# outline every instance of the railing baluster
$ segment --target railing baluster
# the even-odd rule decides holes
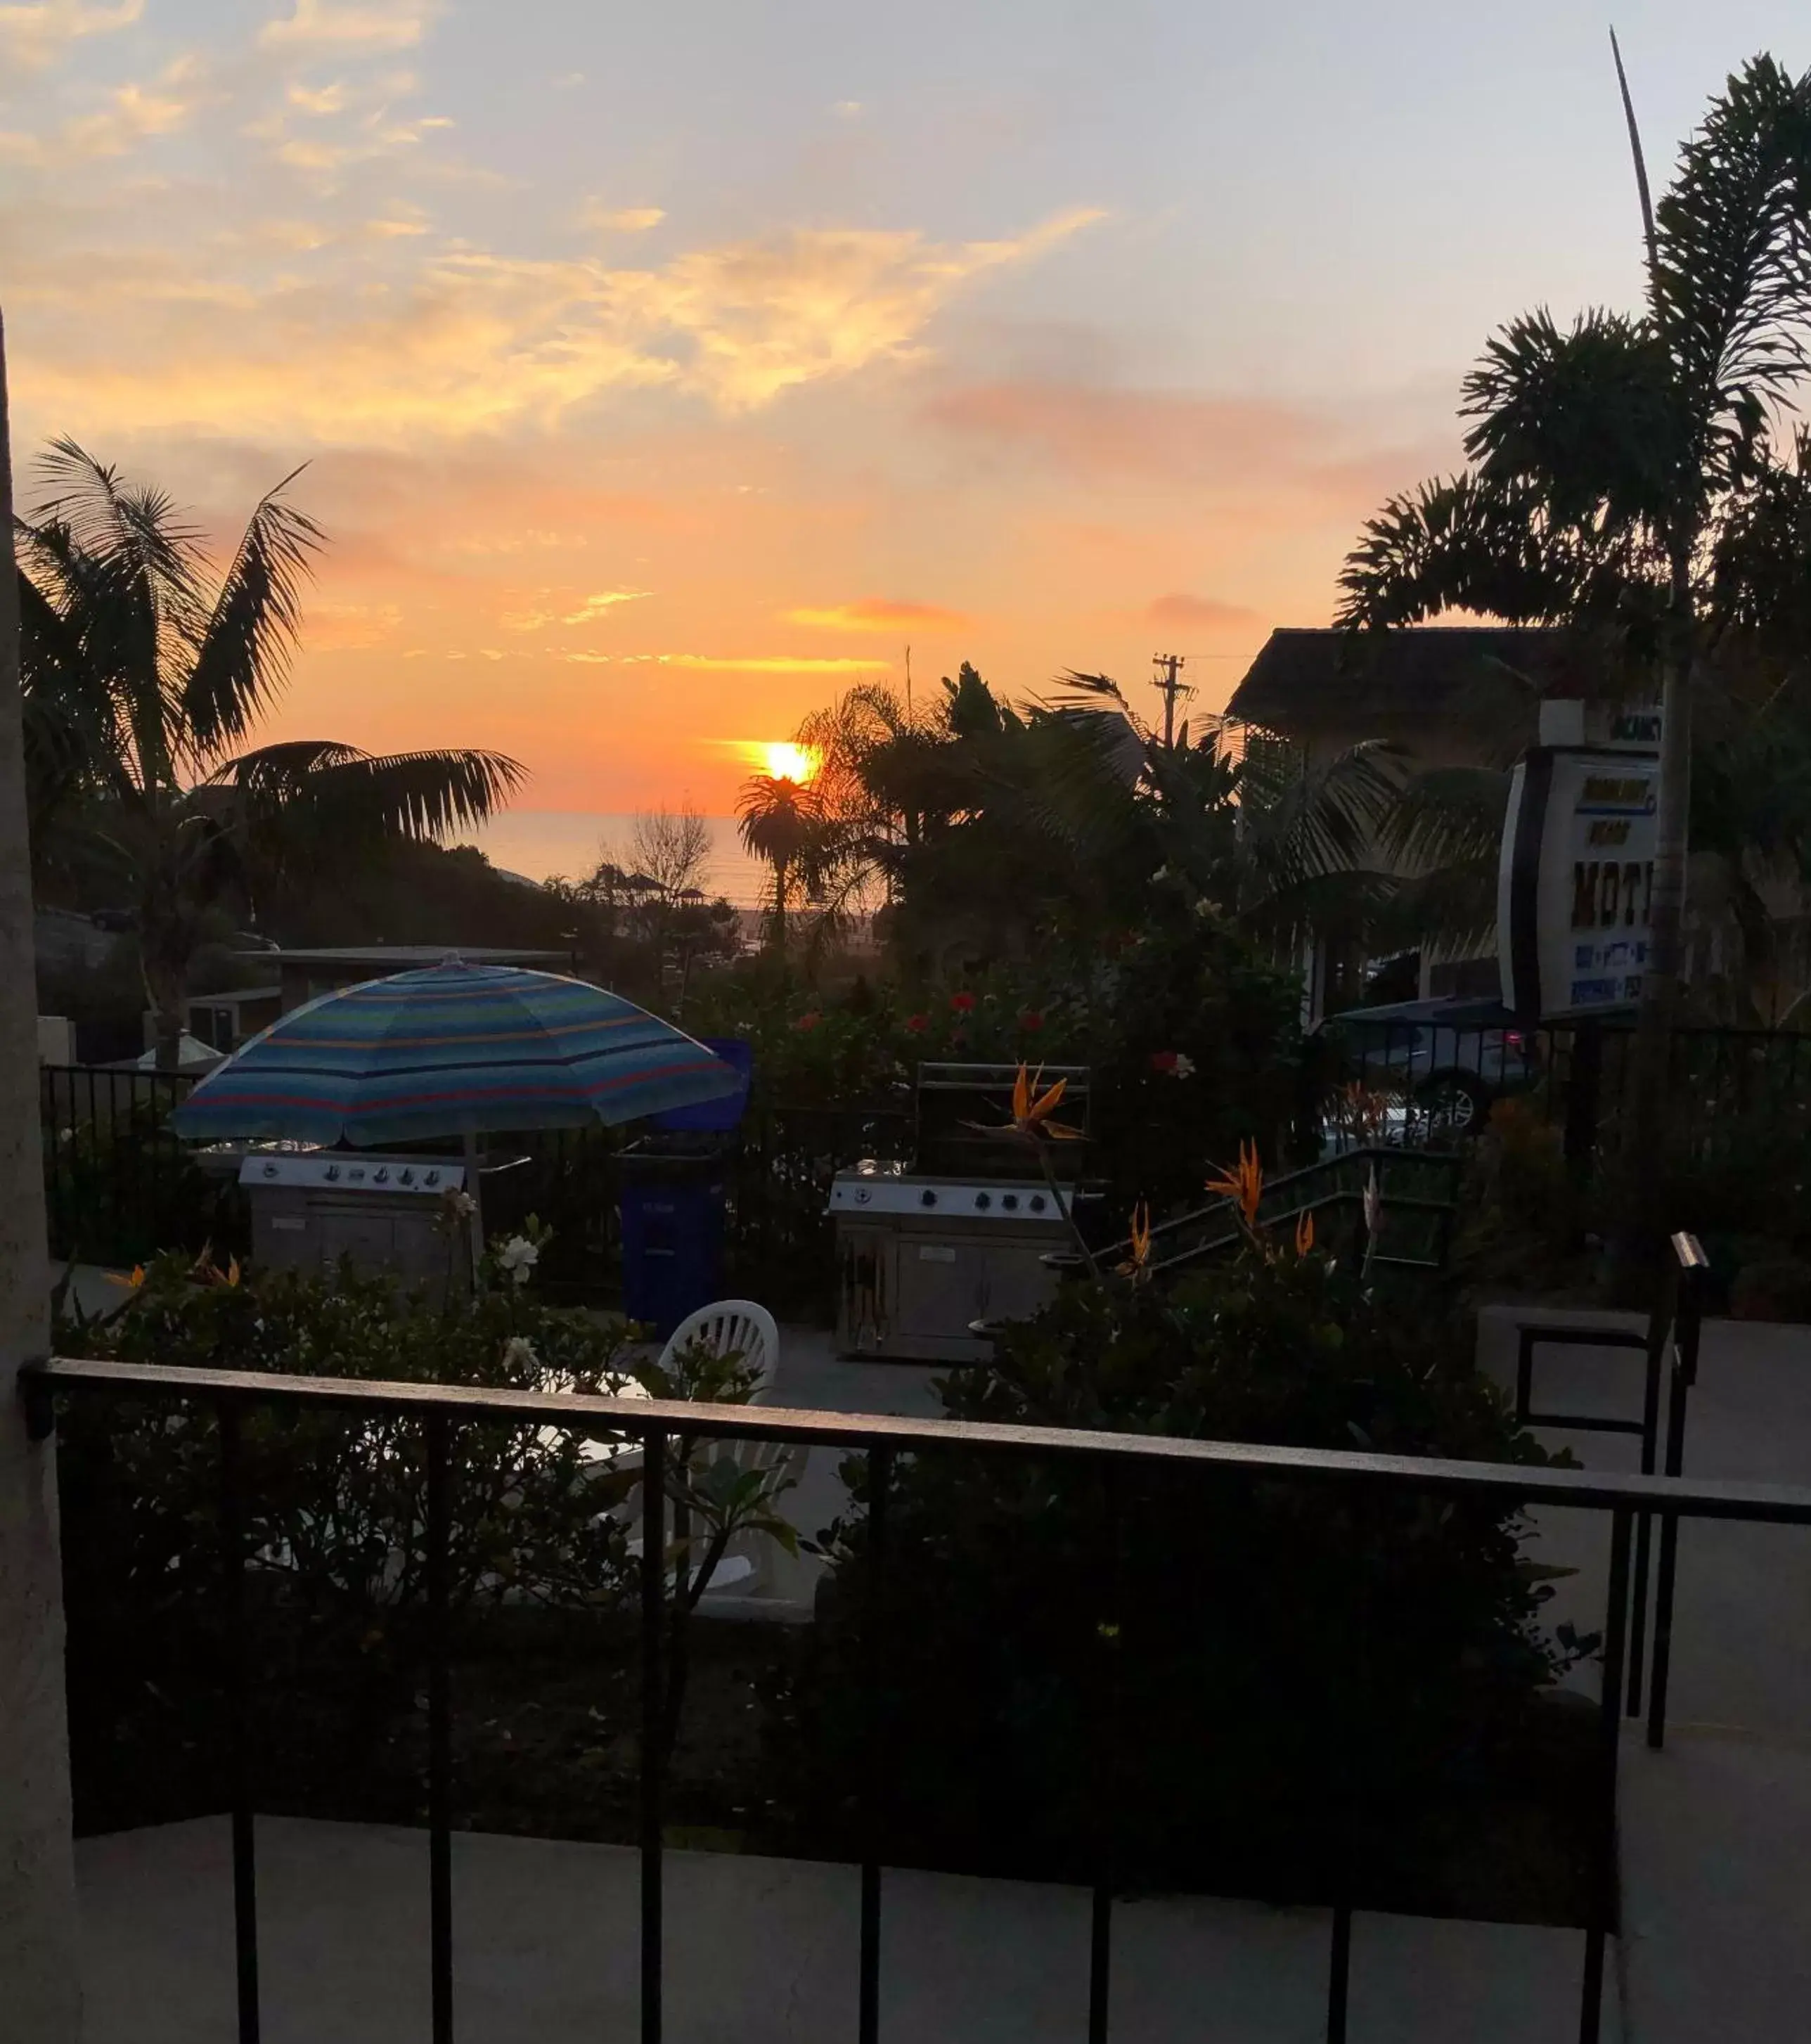
[[[429,1635],[428,1700],[429,1772],[430,1955],[433,2044],[451,2044],[454,2035],[451,1861],[451,1708],[449,1656],[450,1444],[447,1415],[433,1411],[427,1419],[427,1580]]]
[[[1643,1509],[1636,1520],[1631,1627],[1628,1652],[1626,1715],[1634,1718],[1640,1714],[1646,1642],[1653,1514]],[[1655,1473],[1659,1420],[1661,1362],[1667,1347],[1676,1338],[1675,1315],[1670,1312],[1648,1344],[1646,1358],[1640,1470],[1645,1477]]]
[[[1704,1266],[1702,1261],[1680,1272],[1674,1335],[1674,1360],[1669,1392],[1664,1474],[1675,1480],[1682,1476],[1690,1389],[1695,1383],[1702,1332],[1702,1281]],[[1648,1746],[1657,1750],[1663,1745],[1667,1701],[1675,1589],[1679,1523],[1677,1513],[1663,1512],[1655,1602],[1655,1631],[1647,1737]]]
[[[1328,2008],[1326,2036],[1328,2044],[1347,2044],[1352,1910],[1349,1899],[1343,1896],[1336,1902],[1332,1919],[1329,1968]]]
[[[663,1926],[662,1923],[663,1654],[665,1616],[665,1560],[666,1431],[654,1427],[644,1435],[641,1570],[642,1728],[640,1762],[640,2000],[642,2044],[661,2044],[662,2019]]]
[[[1101,1758],[1097,1774],[1097,1871],[1092,1892],[1088,2034],[1088,2044],[1107,2044],[1110,2020],[1113,1897],[1115,1877],[1118,1785],[1116,1759],[1119,1740],[1126,1735],[1119,1705],[1122,1655],[1122,1516],[1119,1470],[1110,1463],[1101,1467],[1103,1613],[1096,1621],[1097,1705],[1099,1730],[1095,1748]]]
[[[881,1889],[881,1851],[887,1835],[884,1816],[892,1806],[884,1786],[888,1778],[882,1711],[884,1671],[883,1574],[886,1564],[887,1501],[892,1469],[892,1449],[878,1445],[869,1450],[867,1483],[869,1496],[868,1536],[869,1579],[863,1644],[865,1689],[863,1808],[867,1846],[861,1870],[858,2035],[860,2044],[878,2044]]]
[[[1591,1885],[1579,2029],[1579,2044],[1598,2044],[1602,2030],[1602,2005],[1606,1942],[1616,1905],[1616,1825],[1618,1754],[1629,1589],[1630,1508],[1613,1508],[1598,1725],[1598,1774]]]
[[[240,1402],[224,1397],[216,1404],[221,1455],[221,1567],[226,1634],[228,1729],[238,2037],[240,2044],[259,2044],[260,2029],[255,1887],[255,1821],[252,1808],[249,1659],[246,1644],[245,1546]]]

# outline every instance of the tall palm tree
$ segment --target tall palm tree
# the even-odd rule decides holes
[[[773,876],[769,924],[769,941],[777,955],[785,957],[787,939],[787,912],[796,881],[808,881],[813,854],[819,842],[821,823],[819,807],[808,786],[788,777],[763,774],[749,778],[738,797],[739,834],[747,852],[768,863]]]
[[[1811,83],[1761,55],[1733,75],[1681,152],[1672,186],[1653,205],[1625,81],[1622,97],[1635,161],[1647,259],[1645,305],[1636,315],[1594,309],[1562,328],[1545,309],[1514,319],[1493,338],[1465,386],[1468,471],[1394,500],[1367,526],[1344,571],[1342,620],[1356,626],[1397,626],[1459,607],[1520,623],[1563,624],[1597,635],[1657,688],[1664,712],[1650,960],[1644,978],[1628,1170],[1631,1207],[1624,1229],[1626,1258],[1659,1176],[1667,1054],[1682,964],[1693,701],[1726,637],[1766,640],[1775,620],[1763,597],[1778,582],[1802,583],[1805,553],[1781,566],[1800,540],[1801,521],[1768,515],[1804,494],[1806,450],[1778,422],[1811,359]]]
[[[334,740],[294,741],[241,750],[282,688],[299,632],[301,590],[324,534],[286,495],[292,474],[259,501],[223,576],[213,579],[198,534],[163,492],[132,485],[67,438],[54,443],[40,465],[49,490],[32,520],[17,524],[22,657],[33,824],[49,843],[82,811],[121,865],[134,893],[145,992],[156,1017],[159,1062],[175,1062],[186,1010],[188,975],[196,951],[227,905],[305,868],[316,877],[389,840],[432,839],[489,817],[524,777],[517,763],[491,751],[447,749],[377,757]]]

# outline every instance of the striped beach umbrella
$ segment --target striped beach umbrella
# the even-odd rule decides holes
[[[369,1147],[455,1135],[615,1123],[729,1096],[743,1083],[735,1070],[682,1032],[608,991],[560,975],[507,967],[469,966],[452,957],[439,966],[353,986],[321,997],[286,1014],[198,1084],[171,1117],[176,1132],[189,1139],[274,1138]]]

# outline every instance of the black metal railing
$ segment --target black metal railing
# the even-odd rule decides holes
[[[1361,1143],[1264,1181],[1256,1219],[1259,1228],[1281,1230],[1305,1215],[1321,1230],[1329,1224],[1374,1266],[1438,1273],[1446,1266],[1457,1214],[1460,1160],[1456,1154]],[[1177,1277],[1234,1247],[1245,1238],[1234,1202],[1223,1196],[1151,1228],[1146,1268],[1154,1279]],[[1115,1268],[1134,1251],[1128,1237],[1094,1251],[1098,1265]],[[1050,1266],[1074,1274],[1086,1266],[1079,1254],[1060,1251],[1044,1258]],[[1376,1242],[1371,1243],[1369,1212],[1377,1219]],[[1322,1235],[1322,1246],[1331,1247],[1333,1239]]]
[[[61,1358],[28,1366],[20,1380],[30,1433],[41,1440],[52,1433],[57,1395],[208,1403],[219,1414],[223,1594],[228,1623],[232,1815],[240,2044],[259,2038],[256,1854],[249,1764],[251,1703],[243,1636],[249,1543],[239,1442],[244,1415],[255,1408],[323,1408],[420,1418],[428,1453],[430,1951],[434,2044],[450,2044],[454,2030],[451,1866],[451,1697],[447,1583],[452,1442],[462,1424],[502,1420],[641,1443],[645,1526],[639,1570],[643,1731],[639,1767],[641,2033],[646,2044],[662,2037],[663,1925],[662,1706],[665,1676],[666,1471],[700,1438],[796,1443],[866,1453],[871,1556],[865,1669],[868,1804],[861,1882],[861,1952],[855,2021],[862,2044],[878,2039],[885,1885],[881,1854],[887,1790],[879,1674],[882,1649],[876,1585],[887,1564],[888,1494],[900,1458],[931,1451],[1082,1458],[1100,1470],[1109,1519],[1098,1567],[1107,1632],[1116,1629],[1126,1480],[1134,1471],[1196,1471],[1203,1481],[1226,1477],[1387,1490],[1522,1511],[1537,1504],[1587,1508],[1610,1515],[1611,1535],[1591,1815],[1592,1877],[1579,1996],[1579,2038],[1599,2038],[1606,1941],[1615,1920],[1617,1767],[1630,1640],[1632,1531],[1644,1516],[1658,1518],[1662,1539],[1650,1735],[1663,1733],[1678,1527],[1688,1519],[1811,1527],[1811,1489],[1417,1458],[1027,1427],[195,1369]],[[1086,2036],[1105,2044],[1111,2008],[1116,1792],[1110,1764],[1094,1785],[1098,1824]],[[1343,1896],[1333,1906],[1325,2035],[1344,2044],[1354,1905]],[[1111,1666],[1098,1675],[1111,1723],[1124,1722]]]

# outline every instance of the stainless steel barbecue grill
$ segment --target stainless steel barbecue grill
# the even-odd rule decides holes
[[[1033,1147],[999,1132],[1010,1120],[1015,1066],[939,1063],[921,1066],[918,1080],[915,1153],[913,1168],[868,1161],[837,1174],[831,1190],[838,1270],[838,1340],[845,1355],[954,1362],[984,1359],[991,1347],[973,1324],[1024,1317],[1048,1301],[1057,1281],[1043,1257],[1073,1241],[1069,1222],[1087,1151],[1085,1138],[1050,1146],[1057,1185],[1051,1186]],[[1061,1118],[1085,1130],[1090,1088],[1085,1067],[1049,1068],[1042,1083],[1067,1079]]]
[[[459,1231],[449,1236],[444,1196],[466,1189],[466,1167],[457,1158],[329,1151],[282,1153],[259,1150],[245,1155],[238,1174],[251,1207],[253,1253],[260,1267],[331,1272],[345,1255],[363,1272],[389,1274],[403,1283],[443,1291],[451,1278],[462,1287],[469,1276],[469,1251]]]

